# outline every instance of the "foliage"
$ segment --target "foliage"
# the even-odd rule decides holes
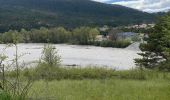
[[[77,28],[71,31],[69,31],[62,27],[54,28],[50,28],[50,29],[43,27],[39,28],[41,29],[32,29],[29,31],[23,29],[20,31],[11,30],[2,34],[0,37],[2,43],[13,43],[14,41],[13,37],[17,37],[18,38],[18,42],[23,42],[27,43],[31,42],[38,43],[66,43],[81,44],[88,45],[86,44],[91,44],[95,41],[96,37],[99,33],[98,29],[97,28],[83,27]]]
[[[110,5],[102,3],[94,2],[90,0],[43,0],[39,1],[31,0],[1,0],[0,3],[0,32],[4,32],[10,30],[8,29],[19,30],[23,28],[27,29],[38,28],[39,28],[43,26],[46,27],[50,27],[63,26],[70,29],[73,28],[83,26],[101,26],[105,25],[114,26],[119,26],[132,24],[136,24],[145,22],[149,23],[154,21],[156,19],[156,15],[143,12],[129,8],[121,6],[115,5]]]
[[[15,31],[11,30],[7,32],[6,32],[0,36],[2,37],[1,40],[2,42],[7,43],[12,43],[16,42],[17,39],[18,42],[22,42],[23,38],[23,37],[18,31],[14,30]]]
[[[36,78],[36,74],[40,79],[50,80],[54,79],[57,75],[55,74],[58,73],[59,70],[58,69],[60,65],[61,61],[61,57],[59,56],[57,51],[55,51],[55,47],[49,44],[48,44],[46,45],[45,45],[42,52],[42,56],[39,63],[38,64],[38,65],[35,70],[35,72],[31,73],[34,75],[35,74],[34,78],[35,76]]]
[[[140,59],[136,59],[136,62],[139,66],[152,69],[158,66],[159,64],[159,68],[162,69],[169,70],[169,68],[167,68],[169,65],[168,62],[170,62],[170,15],[168,14],[167,14],[159,20],[159,21],[156,25],[154,29],[154,32],[149,34],[149,38],[146,39],[146,43],[142,43],[140,46],[140,48],[142,51],[143,52],[138,54],[144,58]],[[168,65],[166,65],[167,67],[164,67],[164,66],[166,62]],[[164,63],[163,65],[160,64]]]
[[[134,100],[131,98],[141,98],[141,100],[145,99],[146,100],[150,100],[151,96],[153,99],[156,95],[158,100],[160,100],[164,97],[164,100],[169,100],[169,85],[170,73],[164,73],[154,70],[156,71],[150,70],[141,70],[137,69],[121,71],[114,71],[116,70],[100,67],[87,67],[83,68],[79,67],[53,67],[49,69],[47,69],[46,70],[47,66],[37,66],[39,67],[22,70],[22,74],[20,74],[26,77],[27,77],[25,73],[27,73],[28,69],[34,79],[35,83],[31,88],[29,92],[29,99],[54,99],[58,98],[63,99],[72,95],[73,99],[74,100],[78,98],[77,100],[78,100],[83,96],[82,100],[89,98],[91,100],[100,96],[105,99],[108,98],[107,100],[111,100],[117,98],[121,100],[125,100],[119,98],[123,97],[121,95],[122,91],[129,94],[128,98]],[[49,71],[48,76],[44,76],[44,69],[47,71],[45,72]],[[113,94],[111,95],[103,95],[106,93]],[[43,77],[46,77],[47,81],[41,80],[45,78]],[[38,72],[34,69],[39,69],[39,71]],[[165,90],[162,94],[161,90]],[[107,92],[104,93],[105,89]],[[47,86],[47,82],[48,82],[48,88]],[[150,89],[146,92],[146,91],[147,89]],[[93,93],[92,96],[91,95],[90,97],[91,93]],[[121,92],[121,93],[117,93],[117,92]],[[148,93],[150,94],[148,97]],[[120,94],[119,96],[116,94]],[[130,96],[135,95],[132,97]],[[10,71],[9,74],[11,73]]]
[[[146,27],[148,28],[129,28],[121,27],[122,28],[119,28],[125,32],[129,32],[142,33],[149,33],[153,32],[154,29],[152,28]]]
[[[75,67],[62,66],[58,67],[50,67],[49,65],[45,64],[39,64],[36,68],[32,68],[26,69],[23,70],[21,75],[24,77],[27,77],[27,73],[29,70],[31,76],[28,77],[32,77],[35,81],[38,80],[44,79],[49,80],[65,80],[63,79],[76,80],[93,79],[115,79],[113,78],[121,79],[125,79],[142,80],[159,79],[170,79],[170,73],[159,72],[158,70],[145,70],[147,69],[142,70],[138,68],[136,69],[127,70],[117,71],[113,69],[109,68],[102,67],[86,66],[85,68],[77,67],[79,66]],[[8,74],[9,76],[13,76],[13,73],[11,72],[7,72],[10,74]]]
[[[96,41],[96,36],[100,34],[99,30],[96,28],[84,27],[76,28],[72,30],[66,30],[66,29],[62,27],[54,28],[48,28],[42,27],[39,29],[32,29],[29,31],[28,31],[24,29],[23,28],[20,32],[11,30],[2,34],[0,37],[2,43],[13,43],[14,41],[13,37],[17,37],[19,43],[55,43],[65,43],[83,45],[93,45],[105,47],[115,47],[122,48],[126,47],[131,44],[130,41],[123,39],[119,40],[117,36],[115,41],[111,40]],[[116,37],[118,34],[117,32],[117,34]]]
[[[19,80],[21,79],[21,72],[20,74],[21,67],[19,63],[19,61],[18,61],[21,56],[22,55],[18,55],[18,44],[17,46],[19,39],[20,41],[20,37],[16,34],[13,34],[12,39],[13,37],[13,44],[15,47],[15,52],[14,59],[12,59],[10,63],[8,64],[10,65],[4,64],[3,65],[4,61],[7,61],[7,56],[3,53],[4,51],[0,55],[0,62],[1,60],[0,65],[1,72],[0,79],[0,92],[3,92],[0,95],[0,99],[5,100],[25,100],[25,99],[27,95],[28,91],[32,84],[32,80],[28,79],[24,80]],[[8,68],[12,68],[10,70],[12,69],[13,77],[8,77],[7,73],[6,73],[8,70]],[[23,82],[24,81],[24,84]]]
[[[95,29],[88,27],[82,27],[74,29],[72,33],[73,33],[73,39],[76,43],[84,45],[90,44],[90,43],[94,42],[96,37],[99,33],[99,31],[98,30],[94,28]]]
[[[41,58],[42,62],[43,62],[49,65],[50,66],[55,66],[55,67],[59,66],[61,61],[61,57],[59,56],[57,51],[55,51],[55,46],[53,46],[49,44],[48,44],[44,46],[42,53],[42,57]]]
[[[50,81],[49,84],[48,93],[46,94],[46,86],[44,81],[40,80],[41,81],[36,81],[31,90],[29,94],[30,98],[35,99],[42,99],[46,97],[47,96],[44,95],[48,95],[49,99],[54,99],[67,100],[65,99],[73,100],[104,100],[169,100],[170,96],[169,93],[170,88],[169,85],[169,80],[159,79],[142,80],[124,79],[101,79],[93,80],[87,79],[85,80],[64,80],[56,81],[58,80]]]
[[[124,40],[114,41],[109,40],[106,40],[102,41],[96,41],[94,44],[94,45],[104,47],[112,47],[115,48],[113,47],[120,48],[124,48],[130,45],[132,43],[128,40]]]
[[[43,78],[47,76],[47,79],[50,80],[56,80],[71,79],[75,80],[90,79],[101,79],[112,78],[114,75],[114,70],[112,69],[101,68],[93,67],[82,68],[70,67],[56,67],[48,68],[51,66],[40,65],[42,66],[38,66],[35,70],[37,70],[32,72],[32,73],[34,76],[35,80],[45,79]],[[48,75],[44,74],[48,72],[49,71]]]
[[[143,34],[137,33],[139,34],[136,34],[130,39],[134,42],[140,42],[141,40],[141,35]]]

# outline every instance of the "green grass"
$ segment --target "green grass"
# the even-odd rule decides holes
[[[3,91],[0,89],[0,100],[11,100],[11,96],[7,93]]]
[[[48,82],[48,87],[45,81],[36,81],[30,91],[29,94],[30,97],[36,99],[48,98],[48,100],[51,98],[51,100],[169,100],[170,98],[170,81],[168,80],[160,80],[162,79],[154,80],[142,80],[144,81],[139,80],[121,79],[108,79],[104,80],[68,80],[52,81]]]
[[[142,71],[138,69],[120,71],[116,71],[112,69],[100,68],[96,67],[76,68],[78,67],[55,67],[43,66],[39,66],[39,67],[22,70],[21,69],[20,79],[22,80],[23,84],[27,78],[32,79],[33,83],[33,85],[30,89],[28,94],[29,100],[170,100],[170,73],[168,72],[163,72],[155,70],[148,70],[146,69]],[[15,76],[14,70],[9,72],[6,72],[6,77],[9,77],[9,79],[13,79]]]

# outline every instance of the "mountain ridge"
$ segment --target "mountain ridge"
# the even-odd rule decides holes
[[[48,27],[63,26],[69,28],[83,26],[103,26],[101,25],[117,26],[124,25],[141,23],[145,22],[146,23],[154,22],[155,16],[155,15],[144,12],[139,11],[134,9],[118,5],[114,5],[101,3],[89,0],[0,0],[0,12],[1,10],[0,19],[0,31],[6,31],[10,29],[19,29],[24,28],[28,29],[33,28],[37,28],[43,26]]]

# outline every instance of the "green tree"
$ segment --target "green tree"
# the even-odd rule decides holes
[[[79,27],[81,28],[77,28],[73,30],[73,37],[78,43],[79,44],[85,45],[88,44],[89,35],[88,31],[89,33],[90,28],[88,27]]]
[[[41,60],[45,63],[50,66],[55,66],[55,67],[59,66],[61,61],[61,57],[59,56],[57,50],[56,52],[55,47],[49,44],[48,44],[46,45],[45,45],[43,49],[42,54]]]
[[[58,70],[59,66],[60,68],[61,58],[58,54],[58,53],[55,49],[55,47],[50,44],[46,44],[48,45],[45,45],[42,52],[42,56],[40,62],[37,67],[36,70],[36,75],[34,76],[37,76],[41,78],[46,80],[50,80],[55,79],[55,75],[56,76],[58,72]]]
[[[48,35],[49,30],[46,28],[42,27],[38,30],[39,29],[32,29],[30,32],[30,39],[32,42],[41,43],[47,43],[48,41],[47,35]]]
[[[27,43],[30,42],[30,32],[24,29],[21,29],[20,33],[23,37],[23,42]]]
[[[137,64],[143,67],[149,68],[152,69],[158,66],[159,64],[159,68],[162,69],[169,69],[170,71],[170,65],[166,63],[170,62],[170,14],[165,15],[167,16],[162,17],[156,25],[153,32],[149,34],[149,38],[146,39],[146,43],[142,43],[140,46],[140,48],[142,51],[143,52],[138,54],[144,58],[140,59],[137,59],[135,60]],[[162,65],[162,64],[166,65],[166,67]]]
[[[96,28],[92,28],[92,30],[91,28],[89,32],[90,38],[90,39],[94,44],[96,37],[96,36],[100,34],[99,30]]]
[[[23,41],[23,36],[17,31],[13,30],[9,30],[9,31],[4,33],[2,36],[2,41],[5,43],[11,43],[15,42],[16,38],[18,42],[18,43]]]
[[[69,31],[68,31],[63,27],[59,27],[57,28],[53,28],[49,30],[48,39],[49,37],[49,42],[56,43],[65,43],[69,41],[71,35]]]

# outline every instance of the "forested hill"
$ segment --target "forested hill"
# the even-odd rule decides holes
[[[145,22],[153,22],[155,18],[155,15],[133,9],[118,5],[115,5],[100,3],[88,0],[0,0],[0,31],[6,31],[10,29],[19,29],[24,28],[28,29],[33,28],[37,28],[41,26],[51,27],[56,26],[62,26],[70,28],[80,26],[90,25],[91,26],[98,26],[107,25],[114,26],[132,24],[140,23]]]

